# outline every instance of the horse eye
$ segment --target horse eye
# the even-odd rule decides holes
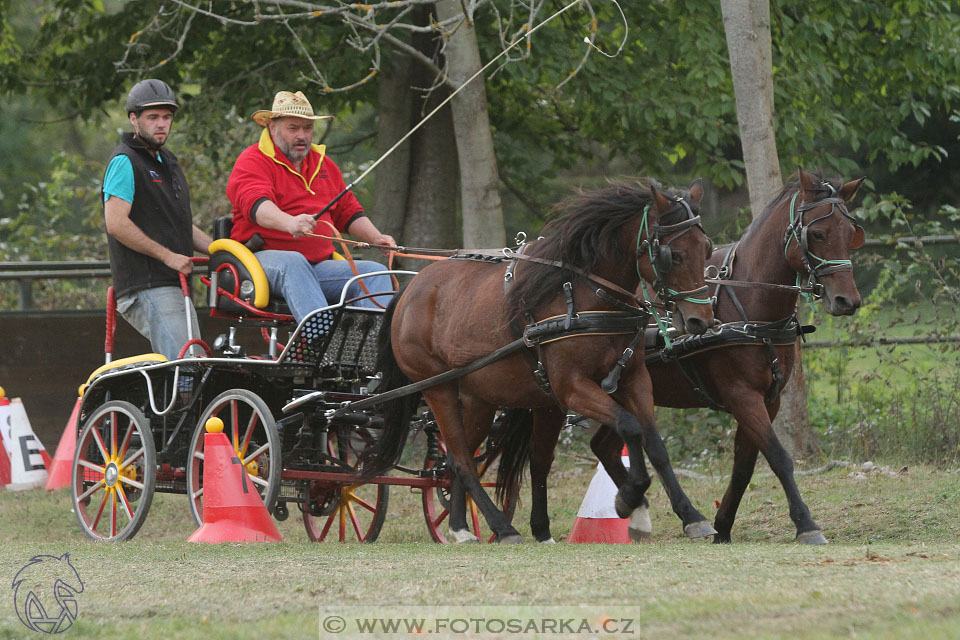
[[[820,241],[825,240],[826,236],[826,234],[822,231],[818,230],[810,232],[813,238],[814,239]]]
[[[683,255],[677,252],[673,252],[671,259],[672,263],[676,265],[682,265],[684,260]]]

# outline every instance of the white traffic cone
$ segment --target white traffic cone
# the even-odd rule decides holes
[[[52,463],[42,444],[33,431],[20,398],[6,399],[4,390],[0,387],[0,437],[3,443],[3,454],[9,463],[10,479],[5,488],[9,490],[22,490],[45,486],[48,478],[47,467]]]
[[[618,517],[614,506],[615,499],[618,489],[601,464],[599,464],[579,509],[576,520],[567,538],[568,543],[631,543],[628,531],[630,519]],[[622,452],[622,460],[625,467],[630,468],[625,445]]]

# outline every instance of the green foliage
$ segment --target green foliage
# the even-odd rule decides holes
[[[919,461],[946,466],[960,460],[960,425],[955,418],[960,410],[960,344],[946,341],[914,345],[885,345],[804,350],[804,363],[810,394],[811,423],[822,430],[824,448],[860,460],[879,458],[902,461]],[[884,221],[893,231],[883,237],[890,246],[877,252],[872,260],[877,280],[864,298],[864,307],[850,320],[821,318],[822,330],[815,335],[842,342],[863,342],[881,338],[932,338],[960,335],[960,258],[955,245],[929,247],[903,240],[904,236],[960,235],[960,217],[953,206],[943,206],[935,217],[924,221],[906,199],[896,193],[880,197],[866,197],[861,215],[872,222]]]
[[[17,205],[13,217],[0,218],[0,250],[9,261],[76,260],[92,255],[106,255],[106,245],[101,208],[99,204],[101,167],[76,155],[58,151],[52,155],[52,170],[46,180],[28,186]]]

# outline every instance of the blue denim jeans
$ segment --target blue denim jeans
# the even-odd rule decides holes
[[[179,287],[166,286],[141,290],[118,298],[117,309],[123,318],[150,341],[152,350],[165,356],[170,360],[176,359],[180,351],[188,339],[185,309],[185,299]],[[193,338],[200,338],[195,309],[191,303],[189,307]],[[202,355],[201,348],[195,345],[187,355]]]
[[[311,265],[302,254],[294,251],[266,250],[255,254],[263,268],[272,292],[281,292],[297,323],[313,311],[339,302],[343,288],[347,281],[354,276],[348,261],[330,259]],[[364,277],[363,282],[370,293],[392,292],[393,286],[389,275]],[[384,266],[374,261],[354,260],[358,273],[363,274],[386,270]],[[345,300],[365,295],[358,282],[354,282],[346,293]],[[378,308],[370,297],[354,303],[358,307]],[[385,307],[393,296],[377,296],[377,301]]]

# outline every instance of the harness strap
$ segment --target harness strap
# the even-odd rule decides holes
[[[329,417],[336,418],[350,413],[386,402],[433,387],[469,374],[509,355],[525,346],[524,340],[520,338],[468,364],[402,387],[360,400],[348,403],[333,411]]]
[[[739,245],[739,241],[728,249],[727,253],[723,260],[720,278],[725,279],[730,278],[733,273],[733,267],[736,251]],[[727,287],[726,290],[738,312],[742,320],[746,321],[748,319],[745,311],[735,292],[732,288]],[[714,297],[714,308],[716,311],[716,301],[719,295],[722,284],[718,286],[716,294]]]
[[[548,260],[533,256],[529,256],[519,253],[506,247],[503,251],[503,255],[510,259],[523,260],[560,268],[568,270],[581,276],[593,283],[622,295],[639,306],[646,306],[645,302],[634,294],[626,290],[612,282],[594,274],[592,274],[576,266],[560,261]]]
[[[522,352],[525,358],[531,366],[534,377],[544,393],[556,402],[557,400],[551,386],[544,366],[541,347],[537,343],[535,355],[529,348]],[[510,260],[504,275],[504,296],[506,297],[514,282],[514,274],[518,264],[518,260]],[[521,339],[525,330],[518,317],[512,317],[508,325],[514,339]],[[527,323],[531,324],[535,323],[533,316],[526,312]],[[518,246],[518,253],[522,253],[528,245],[524,242]],[[565,283],[565,291],[567,283]]]

